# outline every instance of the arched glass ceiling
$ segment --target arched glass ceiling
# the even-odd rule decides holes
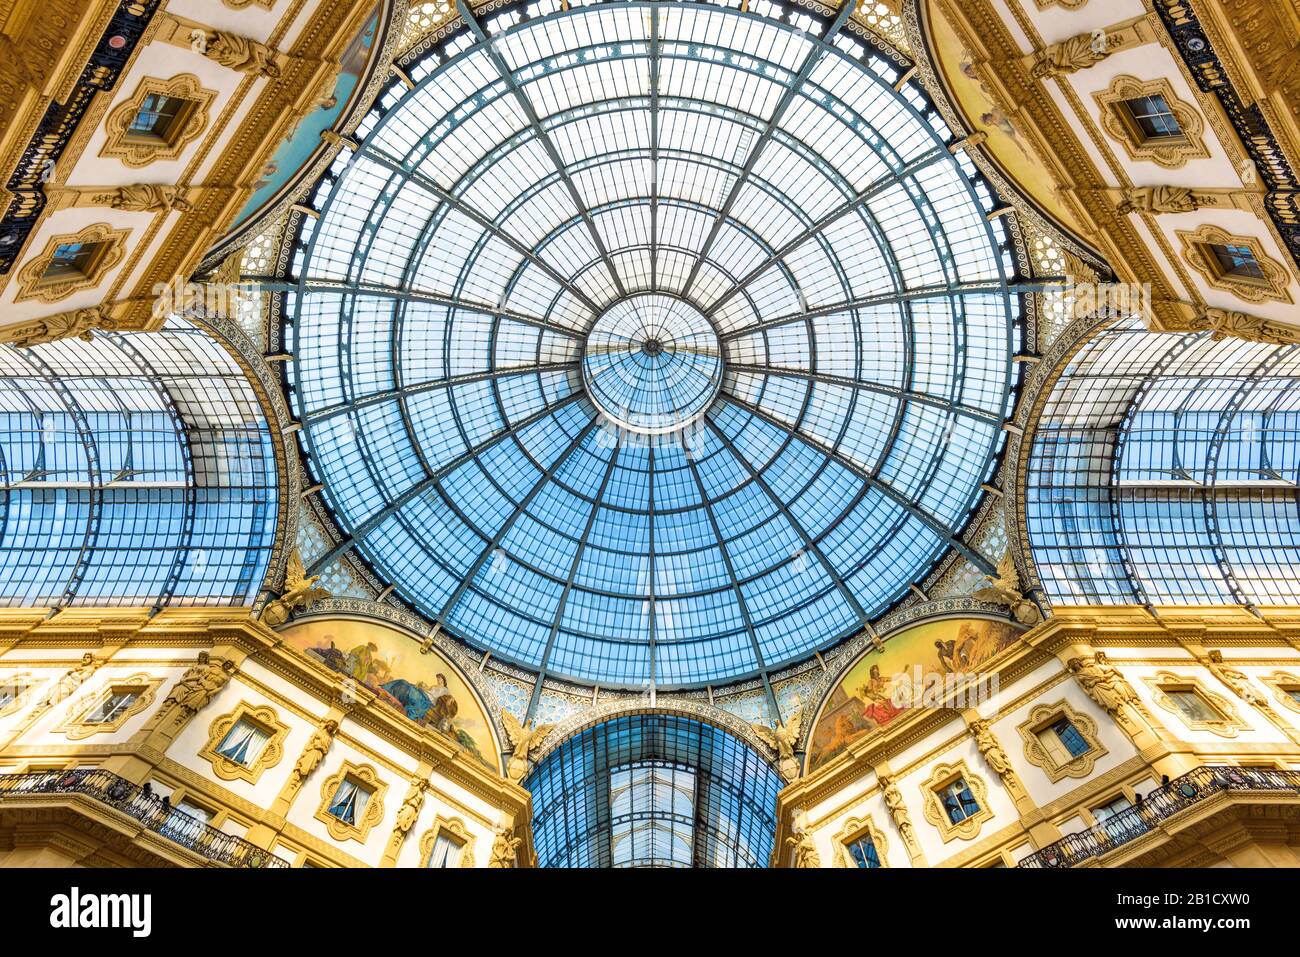
[[[273,545],[278,503],[277,470],[268,426],[261,405],[241,368],[222,345],[202,329],[176,318],[160,331],[147,334],[97,333],[92,341],[69,339],[25,349],[0,348],[0,604],[19,606],[101,605],[105,606],[236,605],[251,603],[263,582]]]
[[[455,34],[442,51],[409,68],[416,88],[394,83],[313,195],[321,218],[306,223],[287,302],[296,359],[290,374],[310,465],[346,537],[315,563],[321,569],[353,548],[413,606],[472,644],[525,667],[604,685],[703,685],[760,674],[839,640],[896,602],[957,541],[1000,446],[1020,310],[1003,221],[985,217],[996,203],[936,111],[884,58],[846,26],[847,12],[831,23],[756,1],[748,14],[703,3],[536,5],[522,22],[517,7]]]
[[[1294,605],[1300,598],[1300,347],[1212,339],[1210,334],[1152,335],[1134,318],[1100,332],[1071,359],[1046,402],[1036,432],[1029,466],[1026,517],[1033,557],[1044,589],[1055,604],[1203,604]]]
[[[539,762],[523,783],[533,796],[532,829],[540,867],[683,867],[766,868],[775,842],[777,795],[784,782],[758,754],[734,736],[711,725],[671,714],[631,714],[612,719],[574,735]]]

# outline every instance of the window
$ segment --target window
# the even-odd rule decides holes
[[[230,730],[217,748],[217,753],[243,767],[247,768],[253,766],[272,734],[249,720],[241,718]]]
[[[1300,686],[1292,686],[1283,689],[1285,695],[1287,696],[1298,705],[1300,705]]]
[[[1090,750],[1090,746],[1078,729],[1067,717],[1061,716],[1047,727],[1038,732],[1039,741],[1051,758],[1059,764],[1065,764],[1077,757],[1084,755]]]
[[[83,720],[86,724],[111,724],[123,717],[130,708],[140,697],[139,689],[116,688],[111,690],[101,703],[90,711]]]
[[[1131,828],[1134,823],[1130,815],[1122,821],[1114,819],[1119,815],[1133,806],[1127,797],[1121,795],[1107,803],[1092,809],[1092,813],[1098,825],[1102,826],[1109,837],[1118,840],[1122,839],[1126,828]]]
[[[465,845],[463,841],[443,829],[436,834],[426,865],[430,868],[455,868],[460,866],[460,859]]]
[[[1160,94],[1151,94],[1124,100],[1123,105],[1137,130],[1147,139],[1151,139],[1182,136],[1182,130],[1177,119],[1171,110],[1164,96]]]
[[[28,686],[24,683],[13,681],[5,684],[0,684],[0,711],[18,702],[26,691]]]
[[[964,777],[959,777],[939,792],[941,803],[950,823],[957,824],[977,814],[981,809],[980,805],[971,791]]]
[[[104,253],[107,244],[94,242],[65,242],[57,245],[41,277],[41,283],[52,283],[85,278],[94,274],[96,265]]]
[[[364,816],[366,807],[370,799],[372,792],[353,778],[345,777],[339,784],[328,807],[328,814],[347,825],[357,827]]]
[[[880,868],[882,865],[873,839],[868,835],[852,841],[848,846],[849,857],[857,868]]]
[[[1215,722],[1223,720],[1223,716],[1194,688],[1167,688],[1162,689],[1169,700],[1189,722]]]
[[[1207,248],[1220,275],[1263,282],[1268,281],[1253,251],[1248,247],[1243,245],[1210,243]]]
[[[158,140],[171,145],[195,108],[194,102],[183,98],[154,92],[147,94],[135,114],[128,127],[127,136],[134,139]]]
[[[694,826],[696,795],[696,775],[691,768],[657,762],[641,762],[614,769],[610,781],[612,864],[616,867],[691,867],[694,862]]]

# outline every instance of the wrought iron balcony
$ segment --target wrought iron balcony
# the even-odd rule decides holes
[[[74,770],[0,775],[0,805],[8,798],[50,794],[83,794],[133,818],[150,830],[189,850],[217,863],[236,868],[282,868],[290,866],[277,856],[241,838],[224,833],[192,815],[172,807],[162,799],[111,772],[100,769],[78,769]]]
[[[1122,811],[1089,830],[1069,835],[1041,849],[1018,864],[1020,868],[1068,868],[1107,853],[1152,831],[1162,822],[1214,795],[1229,792],[1288,792],[1300,794],[1300,771],[1221,766],[1201,766],[1155,789],[1138,804]]]

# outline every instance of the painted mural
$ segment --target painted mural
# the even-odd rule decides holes
[[[493,770],[499,770],[490,726],[476,697],[454,667],[434,649],[423,655],[415,639],[377,622],[348,619],[318,619],[294,624],[280,633],[286,644],[332,669],[352,678],[375,694],[380,702],[398,711],[417,724],[440,731],[455,740],[461,748]]]
[[[983,664],[1013,643],[1023,630],[1007,621],[963,618],[932,621],[910,627],[886,639],[881,651],[869,651],[854,663],[827,699],[808,741],[808,764],[810,772],[835,757],[851,743],[873,732],[908,710],[913,688],[953,681],[953,676],[973,676]]]
[[[230,228],[237,228],[272,200],[299,170],[304,166],[321,143],[320,135],[323,130],[331,128],[342,114],[358,87],[375,43],[378,24],[378,14],[368,20],[343,53],[340,70],[332,88],[324,91],[318,108],[302,119],[289,133],[254,184],[254,192]]]
[[[987,134],[986,147],[1001,168],[1015,180],[1019,186],[1059,221],[1077,231],[1079,227],[1071,210],[1058,198],[1056,179],[1017,130],[974,64],[974,59],[963,43],[943,9],[945,4],[931,1],[927,7],[931,38],[938,63],[957,106],[975,128]]]

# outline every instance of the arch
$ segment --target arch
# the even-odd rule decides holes
[[[758,752],[732,733],[699,719],[657,710],[626,714],[591,725],[565,740],[533,768],[523,783],[533,794],[533,834],[539,867],[765,867],[771,858],[776,832],[776,800],[783,781]]]

